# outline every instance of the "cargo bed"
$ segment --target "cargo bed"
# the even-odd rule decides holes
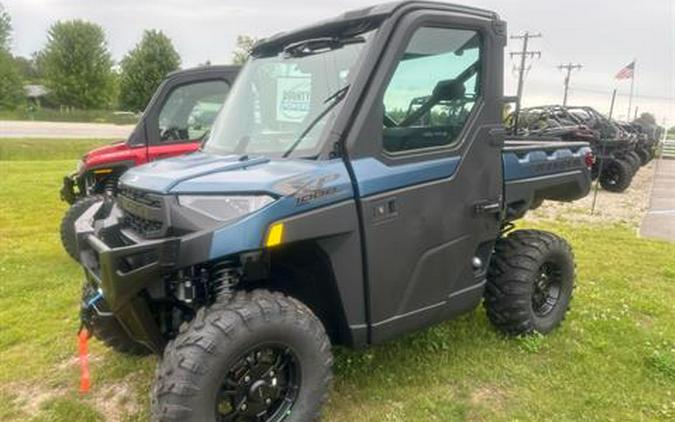
[[[502,159],[504,172],[506,217],[509,221],[522,217],[528,209],[535,208],[544,200],[568,202],[584,197],[589,191],[591,186],[590,169],[592,162],[592,154],[589,145],[584,142],[562,142],[558,140],[544,141],[540,138],[536,140],[519,139],[515,140],[507,140],[503,148]]]

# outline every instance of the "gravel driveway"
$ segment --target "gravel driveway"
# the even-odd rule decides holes
[[[600,221],[606,223],[625,223],[637,228],[649,206],[649,199],[655,171],[656,160],[654,160],[637,172],[629,188],[622,193],[612,193],[599,188],[594,213],[590,214],[595,190],[595,181],[589,195],[580,200],[569,203],[547,201],[539,208],[528,213],[526,218],[531,220],[544,219],[549,219],[589,223]]]

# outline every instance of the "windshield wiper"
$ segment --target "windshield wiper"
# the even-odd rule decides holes
[[[305,137],[324,116],[328,113],[345,97],[350,85],[345,85],[345,86],[336,91],[324,100],[324,104],[329,103],[322,112],[319,113],[307,126],[300,134],[298,137],[284,153],[281,158],[287,158],[292,153]]]
[[[315,38],[304,40],[287,45],[283,50],[284,54],[289,57],[303,57],[341,48],[346,45],[351,44],[361,43],[365,42],[365,38],[360,36],[356,36],[352,37],[341,38],[333,37],[327,37]]]

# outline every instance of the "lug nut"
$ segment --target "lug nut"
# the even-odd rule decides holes
[[[272,402],[273,401],[269,398],[268,397],[265,401],[266,405],[268,405],[269,406]]]

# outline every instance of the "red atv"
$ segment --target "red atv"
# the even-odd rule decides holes
[[[151,161],[184,154],[197,150],[204,139],[208,136],[210,129],[239,70],[240,66],[207,66],[170,73],[154,94],[137,125],[127,140],[92,150],[84,155],[73,173],[65,177],[60,193],[62,199],[72,205],[62,219],[60,230],[62,243],[66,251],[74,259],[78,261],[74,224],[81,214],[105,194],[115,194],[119,176],[128,169]]]

